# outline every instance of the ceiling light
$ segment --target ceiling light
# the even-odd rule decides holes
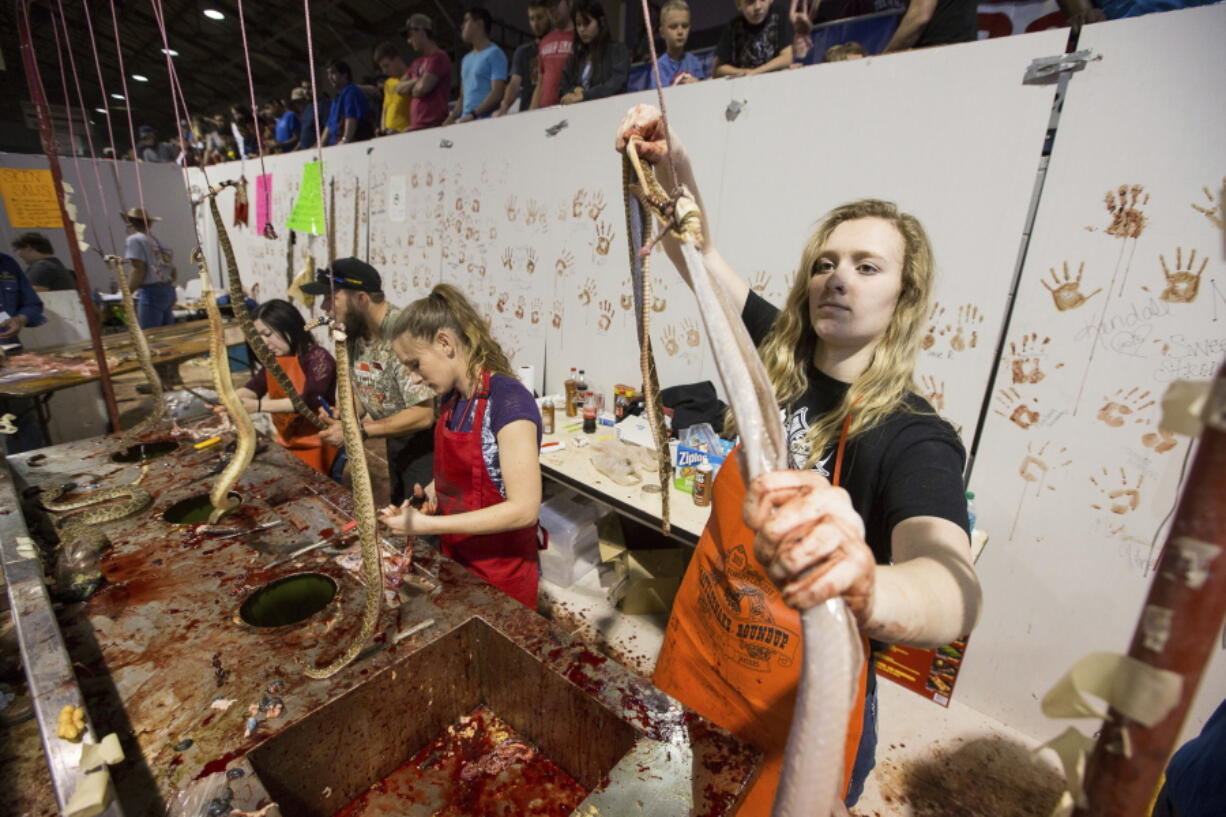
[[[109,113],[108,109],[104,108],[96,108],[95,111],[105,115],[109,115]]]
[[[204,9],[203,14],[208,18],[219,21],[225,19],[225,15],[222,12],[215,9]]]
[[[162,49],[160,50],[164,55],[168,55],[172,57],[177,57],[180,53],[173,49]]]
[[[117,93],[112,93],[111,98],[118,100],[123,100],[126,98],[122,95]]]
[[[133,80],[141,82],[148,82],[149,80],[147,76],[140,74],[133,74],[132,77]]]

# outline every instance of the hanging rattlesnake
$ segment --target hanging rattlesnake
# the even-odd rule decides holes
[[[210,188],[208,196],[210,210],[218,233],[218,242],[222,249],[226,265],[228,288],[233,312],[239,323],[246,341],[269,376],[275,380],[291,402],[295,412],[321,430],[328,426],[307,405],[255,328],[251,315],[247,307],[236,257],[215,198],[225,187],[238,185],[236,181],[227,181]]]
[[[209,322],[209,361],[215,388],[235,427],[237,435],[237,446],[233,456],[214,482],[210,492],[210,502],[213,508],[208,524],[213,524],[240,504],[240,500],[231,496],[231,491],[252,460],[257,445],[254,426],[233,385],[224,336],[224,328],[205,260],[203,251],[196,248],[195,258],[202,284],[202,294]]]
[[[304,672],[309,678],[322,679],[332,676],[353,661],[373,636],[379,621],[383,600],[383,569],[377,534],[377,523],[374,499],[357,413],[351,375],[349,349],[345,327],[328,316],[311,321],[310,326],[330,324],[335,347],[336,369],[336,406],[343,432],[345,449],[349,456],[349,466],[356,519],[362,558],[362,574],[365,587],[363,618],[360,631],[343,654],[324,668],[308,667]],[[335,224],[335,189],[333,185],[330,197],[329,227]],[[335,261],[334,233],[329,229],[329,262]]]
[[[150,413],[145,419],[123,433],[121,440],[125,446],[163,420],[166,410],[161,380],[152,362],[150,349],[145,335],[138,322],[137,311],[129,281],[122,267],[122,259],[114,255],[105,255],[104,260],[109,269],[116,275],[122,295],[128,332],[143,373],[149,384],[153,401]]]

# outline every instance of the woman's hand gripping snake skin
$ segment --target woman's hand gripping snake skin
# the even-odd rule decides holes
[[[257,444],[254,426],[233,385],[224,338],[224,327],[203,253],[198,247],[194,254],[202,283],[202,294],[209,322],[210,365],[215,388],[235,427],[237,435],[237,447],[233,456],[215,481],[210,492],[210,502],[213,508],[208,523],[214,524],[241,503],[230,492],[252,461]]]
[[[103,260],[117,278],[122,295],[128,331],[142,371],[149,384],[153,403],[150,413],[145,419],[123,433],[121,440],[125,446],[162,421],[166,410],[161,380],[152,362],[150,349],[146,337],[137,320],[137,310],[129,281],[122,267],[122,259],[114,255],[106,255]]]
[[[236,258],[215,197],[226,187],[238,185],[236,181],[226,181],[210,189],[208,196],[209,205],[225,260],[229,295],[233,312],[239,323],[246,341],[269,376],[273,378],[290,400],[295,412],[322,431],[327,425],[309,408],[256,329],[248,309]]]
[[[857,690],[862,654],[856,623],[841,598],[803,611],[804,659],[794,714],[772,813],[775,817],[795,817],[847,813],[841,801],[844,744],[848,722]],[[740,316],[740,310],[705,268],[701,253],[701,214],[683,189],[667,198],[648,166],[638,164],[637,137],[630,135],[625,154],[639,176],[639,191],[631,191],[679,240],[713,354],[740,433],[740,454],[747,483],[765,472],[788,469],[786,438],[771,383]],[[635,106],[622,123],[622,134],[634,133],[636,123],[660,123],[660,112],[650,106]]]

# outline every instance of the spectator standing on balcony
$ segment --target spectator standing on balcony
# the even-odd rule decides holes
[[[410,130],[414,130],[438,126],[446,120],[451,86],[451,60],[447,53],[438,47],[432,37],[432,19],[424,14],[418,13],[410,16],[401,32],[417,55],[410,65],[404,80],[397,88],[397,93],[411,96],[410,117]]]
[[[299,87],[292,89],[289,103],[283,105],[284,109],[277,119],[274,131],[274,149],[279,152],[286,152],[294,150],[302,137],[303,128],[301,115],[306,107],[309,95],[306,89]]]
[[[567,0],[555,0],[549,6],[549,15],[553,30],[541,38],[538,59],[538,79],[530,107],[534,109],[553,106],[559,104],[561,92],[562,73],[571,54],[574,41],[574,33],[571,18],[571,3]]]
[[[575,31],[575,44],[563,72],[562,87],[565,92],[560,99],[562,104],[571,104],[587,100],[604,98],[626,91],[629,72],[629,53],[625,45],[612,39],[604,9],[600,0],[576,0],[572,5],[572,21]]]
[[[699,58],[685,50],[691,27],[691,15],[688,3],[683,0],[667,0],[661,8],[659,32],[667,51],[660,56],[657,63],[661,82],[664,87],[695,82],[708,78],[707,68]],[[655,71],[649,75],[649,88],[656,88]]]
[[[382,95],[382,113],[378,135],[388,135],[409,130],[410,124],[411,94],[398,92],[407,75],[407,66],[395,46],[389,42],[381,42],[374,50],[374,60],[386,78],[380,84]]]
[[[793,27],[787,15],[771,7],[771,0],[733,0],[740,15],[731,21],[722,34],[716,49],[716,61],[713,77],[734,77],[761,74],[788,68],[792,62]]]
[[[343,60],[333,60],[327,64],[326,71],[329,81],[338,94],[332,102],[326,127],[320,137],[324,146],[367,140],[373,135],[373,117],[370,103],[361,88],[353,82],[351,69]]]
[[[501,103],[508,76],[506,56],[500,47],[489,39],[489,33],[492,26],[492,17],[486,9],[478,7],[465,11],[461,31],[461,39],[472,47],[470,52],[463,57],[461,67],[461,90],[460,95],[446,123],[465,122],[487,117],[495,111]]]
[[[977,0],[910,0],[898,26],[882,53],[888,53],[918,48],[972,41],[977,40]]]
[[[510,75],[500,108],[492,115],[496,118],[509,112],[517,98],[520,102],[519,111],[529,111],[537,83],[539,50],[541,38],[550,32],[552,27],[549,14],[552,0],[529,0],[527,9],[529,26],[535,39],[526,42],[517,47],[512,57]]]

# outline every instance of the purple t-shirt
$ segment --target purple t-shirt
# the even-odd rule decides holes
[[[538,447],[542,439],[541,416],[532,393],[518,380],[505,374],[493,374],[490,379],[490,395],[482,425],[482,452],[488,475],[505,499],[506,493],[502,477],[498,453],[497,434],[507,425],[518,420],[530,420],[537,426]],[[470,408],[471,401],[459,397],[454,404],[447,430],[454,431],[471,431],[475,415],[475,407]],[[450,394],[443,402],[444,406],[453,398]]]

